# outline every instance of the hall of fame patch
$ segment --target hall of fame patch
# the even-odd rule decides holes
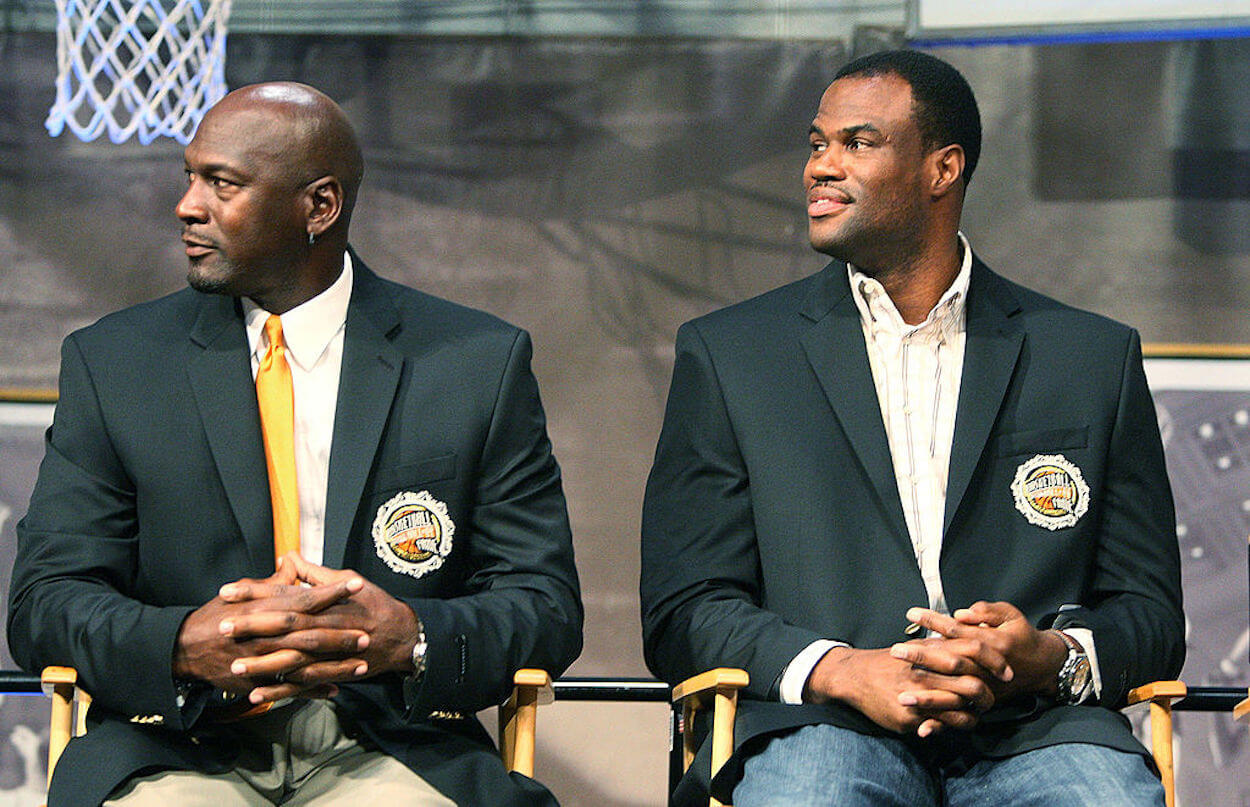
[[[1064,455],[1036,455],[1019,466],[1012,483],[1012,490],[1017,510],[1032,524],[1051,530],[1056,530],[1073,526],[1088,511],[1090,491],[1079,468],[1063,456]]]
[[[372,531],[377,555],[394,571],[418,578],[438,569],[451,552],[454,526],[444,503],[434,498],[426,490],[419,493],[401,492],[380,507],[373,523]]]

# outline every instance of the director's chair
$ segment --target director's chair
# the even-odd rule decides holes
[[[508,701],[499,707],[499,741],[501,757],[506,768],[529,777],[533,777],[537,708],[539,704],[551,702],[553,695],[551,678],[544,670],[522,669],[515,674],[513,691]],[[77,674],[74,668],[53,666],[44,669],[41,677],[43,691],[52,698],[49,739],[48,776],[49,783],[58,760],[71,739],[86,732],[86,714],[90,704],[90,696],[77,685]]]
[[[1152,753],[1164,787],[1167,807],[1175,807],[1175,774],[1173,760],[1173,740],[1172,711],[1231,712],[1234,719],[1250,721],[1250,690],[1238,687],[1188,686],[1180,681],[1157,681],[1130,691],[1128,704],[1150,703]],[[696,712],[711,708],[713,712],[711,735],[712,750],[711,777],[715,775],[733,753],[733,725],[736,714],[738,690],[747,685],[749,679],[746,671],[730,668],[718,668],[687,679],[673,689],[673,702],[682,704],[684,726],[687,730],[683,735],[683,771],[689,767],[696,749],[692,727]],[[709,798],[709,807],[717,807],[722,804],[714,798]]]

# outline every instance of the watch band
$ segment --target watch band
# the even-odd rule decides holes
[[[1075,705],[1085,700],[1092,686],[1092,673],[1087,653],[1080,643],[1063,631],[1055,629],[1054,631],[1067,647],[1068,653],[1057,675],[1056,686],[1057,691],[1056,698],[1060,703]]]

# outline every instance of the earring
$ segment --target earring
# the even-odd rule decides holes
[[[313,246],[315,242],[315,236],[313,232],[309,231],[308,234],[308,245]]]

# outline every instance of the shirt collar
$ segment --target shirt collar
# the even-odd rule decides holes
[[[956,277],[922,323],[912,326],[906,324],[880,282],[860,271],[848,262],[848,273],[852,296],[865,326],[874,331],[886,329],[902,334],[914,331],[931,330],[935,324],[941,331],[962,330],[966,322],[965,312],[967,292],[970,284],[972,251],[966,238],[961,231],[958,235],[962,250],[961,268]]]
[[[331,286],[319,294],[281,315],[283,335],[289,358],[305,370],[315,365],[338,332],[344,327],[353,284],[352,260],[346,251],[343,258],[343,271]],[[270,314],[245,296],[242,300],[249,344],[253,356],[263,355],[267,342],[262,346],[264,326]]]

